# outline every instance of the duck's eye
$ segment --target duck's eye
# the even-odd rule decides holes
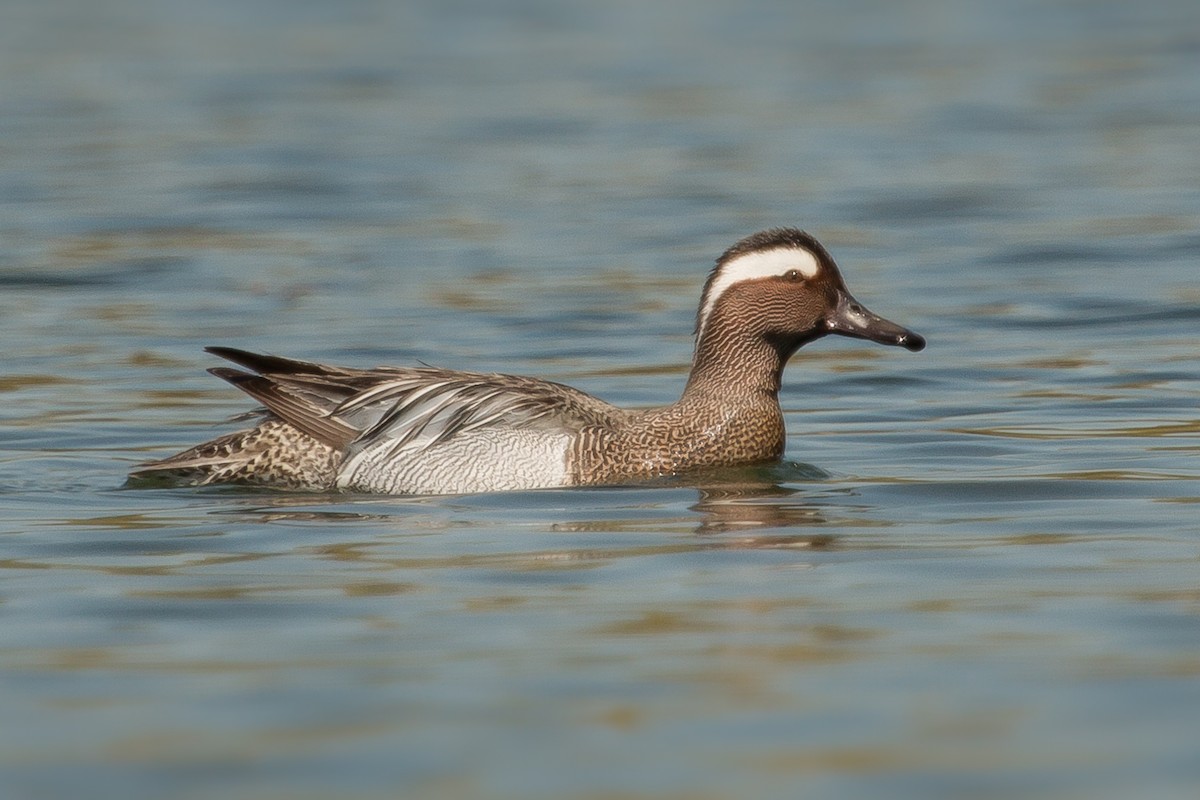
[[[788,281],[793,282],[797,282],[802,281],[803,277],[800,271],[795,269],[792,269],[783,274],[783,278]]]

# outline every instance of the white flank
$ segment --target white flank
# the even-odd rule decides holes
[[[746,280],[785,275],[788,271],[797,270],[805,279],[813,279],[820,271],[820,264],[812,253],[803,248],[780,247],[763,251],[753,252],[742,255],[723,265],[711,286],[700,314],[699,331],[703,332],[709,316],[717,301],[731,286]]]

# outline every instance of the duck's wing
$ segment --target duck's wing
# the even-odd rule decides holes
[[[225,348],[207,348],[211,352],[258,373],[222,367],[209,370],[261,402],[270,413],[347,456],[369,449],[391,452],[422,450],[453,438],[486,429],[554,429],[568,431],[609,422],[621,412],[613,406],[563,384],[518,376],[464,372],[428,367],[355,370]]]

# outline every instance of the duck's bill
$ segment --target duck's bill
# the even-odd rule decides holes
[[[875,314],[853,298],[847,294],[843,294],[837,308],[826,322],[828,332],[868,340],[887,345],[901,346],[912,352],[923,350],[927,342],[922,336]]]

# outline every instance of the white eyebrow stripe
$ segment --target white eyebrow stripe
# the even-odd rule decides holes
[[[718,274],[711,285],[700,314],[699,331],[703,332],[708,317],[720,296],[734,284],[747,280],[783,275],[791,270],[798,270],[807,280],[816,277],[820,271],[820,264],[815,255],[805,249],[783,247],[744,254],[721,266]]]

